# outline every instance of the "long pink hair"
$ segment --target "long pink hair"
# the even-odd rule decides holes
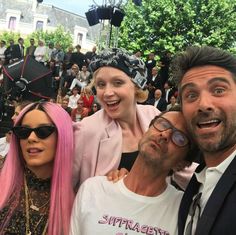
[[[55,235],[63,234],[65,235],[69,234],[70,219],[74,196],[72,181],[73,148],[73,137],[72,122],[70,117],[61,107],[56,104],[47,102],[43,103],[33,103],[24,108],[16,120],[16,125],[20,124],[25,114],[34,109],[39,109],[44,111],[51,119],[57,129],[57,145],[51,182],[50,205],[49,217],[48,234]],[[20,191],[23,185],[23,180],[24,164],[21,155],[21,151],[19,148],[19,142],[16,136],[12,133],[12,139],[10,145],[10,149],[3,167],[0,173],[0,186],[1,190],[0,203],[0,210],[4,208],[7,204],[12,195],[16,195],[14,200],[15,204],[19,201]],[[0,225],[0,234],[2,234],[3,229],[7,224],[14,210],[13,210],[2,225]]]

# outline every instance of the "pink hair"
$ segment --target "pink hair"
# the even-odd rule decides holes
[[[70,219],[74,196],[72,181],[73,147],[73,134],[72,123],[69,115],[59,106],[53,103],[46,102],[44,103],[37,103],[31,104],[24,108],[18,117],[15,125],[19,125],[26,113],[34,109],[44,110],[46,114],[50,117],[57,129],[57,144],[51,183],[50,205],[49,218],[48,234],[52,235],[65,234],[65,235],[69,234]],[[23,178],[24,166],[23,159],[19,156],[21,155],[19,147],[19,143],[15,135],[13,133],[10,145],[10,149],[3,167],[0,173],[1,196],[0,199],[0,210],[6,206],[12,195],[17,195],[14,199],[19,202],[20,192],[23,185]],[[14,212],[13,210],[1,227],[0,232],[1,233],[9,220],[9,218]]]

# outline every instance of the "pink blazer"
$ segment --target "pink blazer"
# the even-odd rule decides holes
[[[106,175],[110,170],[118,168],[120,162],[122,151],[122,131],[120,125],[115,121],[108,117],[105,111],[103,109],[90,116],[85,118],[80,122],[74,123],[75,150],[74,161],[74,184],[80,186],[87,178],[98,175]],[[149,105],[137,105],[137,116],[142,129],[143,133],[147,130],[151,120],[161,112],[153,106]]]

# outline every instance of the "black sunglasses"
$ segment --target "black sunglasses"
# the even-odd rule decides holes
[[[159,131],[161,132],[166,130],[171,129],[173,130],[171,135],[171,139],[174,144],[180,147],[183,147],[189,144],[189,140],[187,136],[181,131],[175,128],[166,118],[162,117],[158,117],[153,123],[153,127]]]
[[[20,139],[27,139],[33,131],[35,131],[34,132],[38,138],[43,139],[44,139],[50,136],[56,129],[56,127],[52,125],[43,125],[45,126],[41,126],[34,128],[33,128],[22,126],[16,126],[12,128],[13,133]]]

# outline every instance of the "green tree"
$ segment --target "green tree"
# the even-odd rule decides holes
[[[47,44],[50,42],[55,43],[53,44],[60,43],[63,49],[64,50],[65,50],[70,46],[72,45],[72,41],[73,41],[72,37],[69,31],[67,31],[62,27],[64,26],[58,26],[55,31],[45,31],[39,30],[41,31],[36,31],[27,37],[28,39],[32,38],[36,39],[36,41],[40,39],[45,41],[46,45]]]
[[[9,42],[12,38],[16,44],[18,40],[19,37],[20,39],[20,34],[18,33],[11,32],[5,31],[3,32],[1,32],[0,36],[1,40],[4,40],[5,41],[8,46],[9,44]]]
[[[142,6],[135,6],[131,0],[127,2],[124,8],[126,14],[120,30],[119,41],[119,46],[133,51],[138,50],[144,51],[145,55],[151,51],[155,51],[159,54],[167,50],[173,53],[180,51],[191,45],[209,45],[222,48],[236,53],[236,46],[235,42],[236,36],[236,1],[228,0],[142,0]]]
[[[24,38],[24,42],[25,48],[29,46],[30,44],[30,38],[34,38],[36,42],[36,46],[39,39],[46,41],[45,42],[47,45],[49,42],[53,42],[54,44],[59,43],[60,43],[63,49],[64,50],[65,50],[70,46],[72,45],[73,40],[71,35],[69,31],[67,31],[62,27],[64,26],[58,26],[55,31],[41,31],[43,30],[36,31],[26,37],[21,36],[20,33],[10,32],[5,31],[0,34],[0,36],[1,40],[5,40],[7,44],[9,44],[9,40],[12,39],[13,39],[16,44],[19,37],[23,37]]]

